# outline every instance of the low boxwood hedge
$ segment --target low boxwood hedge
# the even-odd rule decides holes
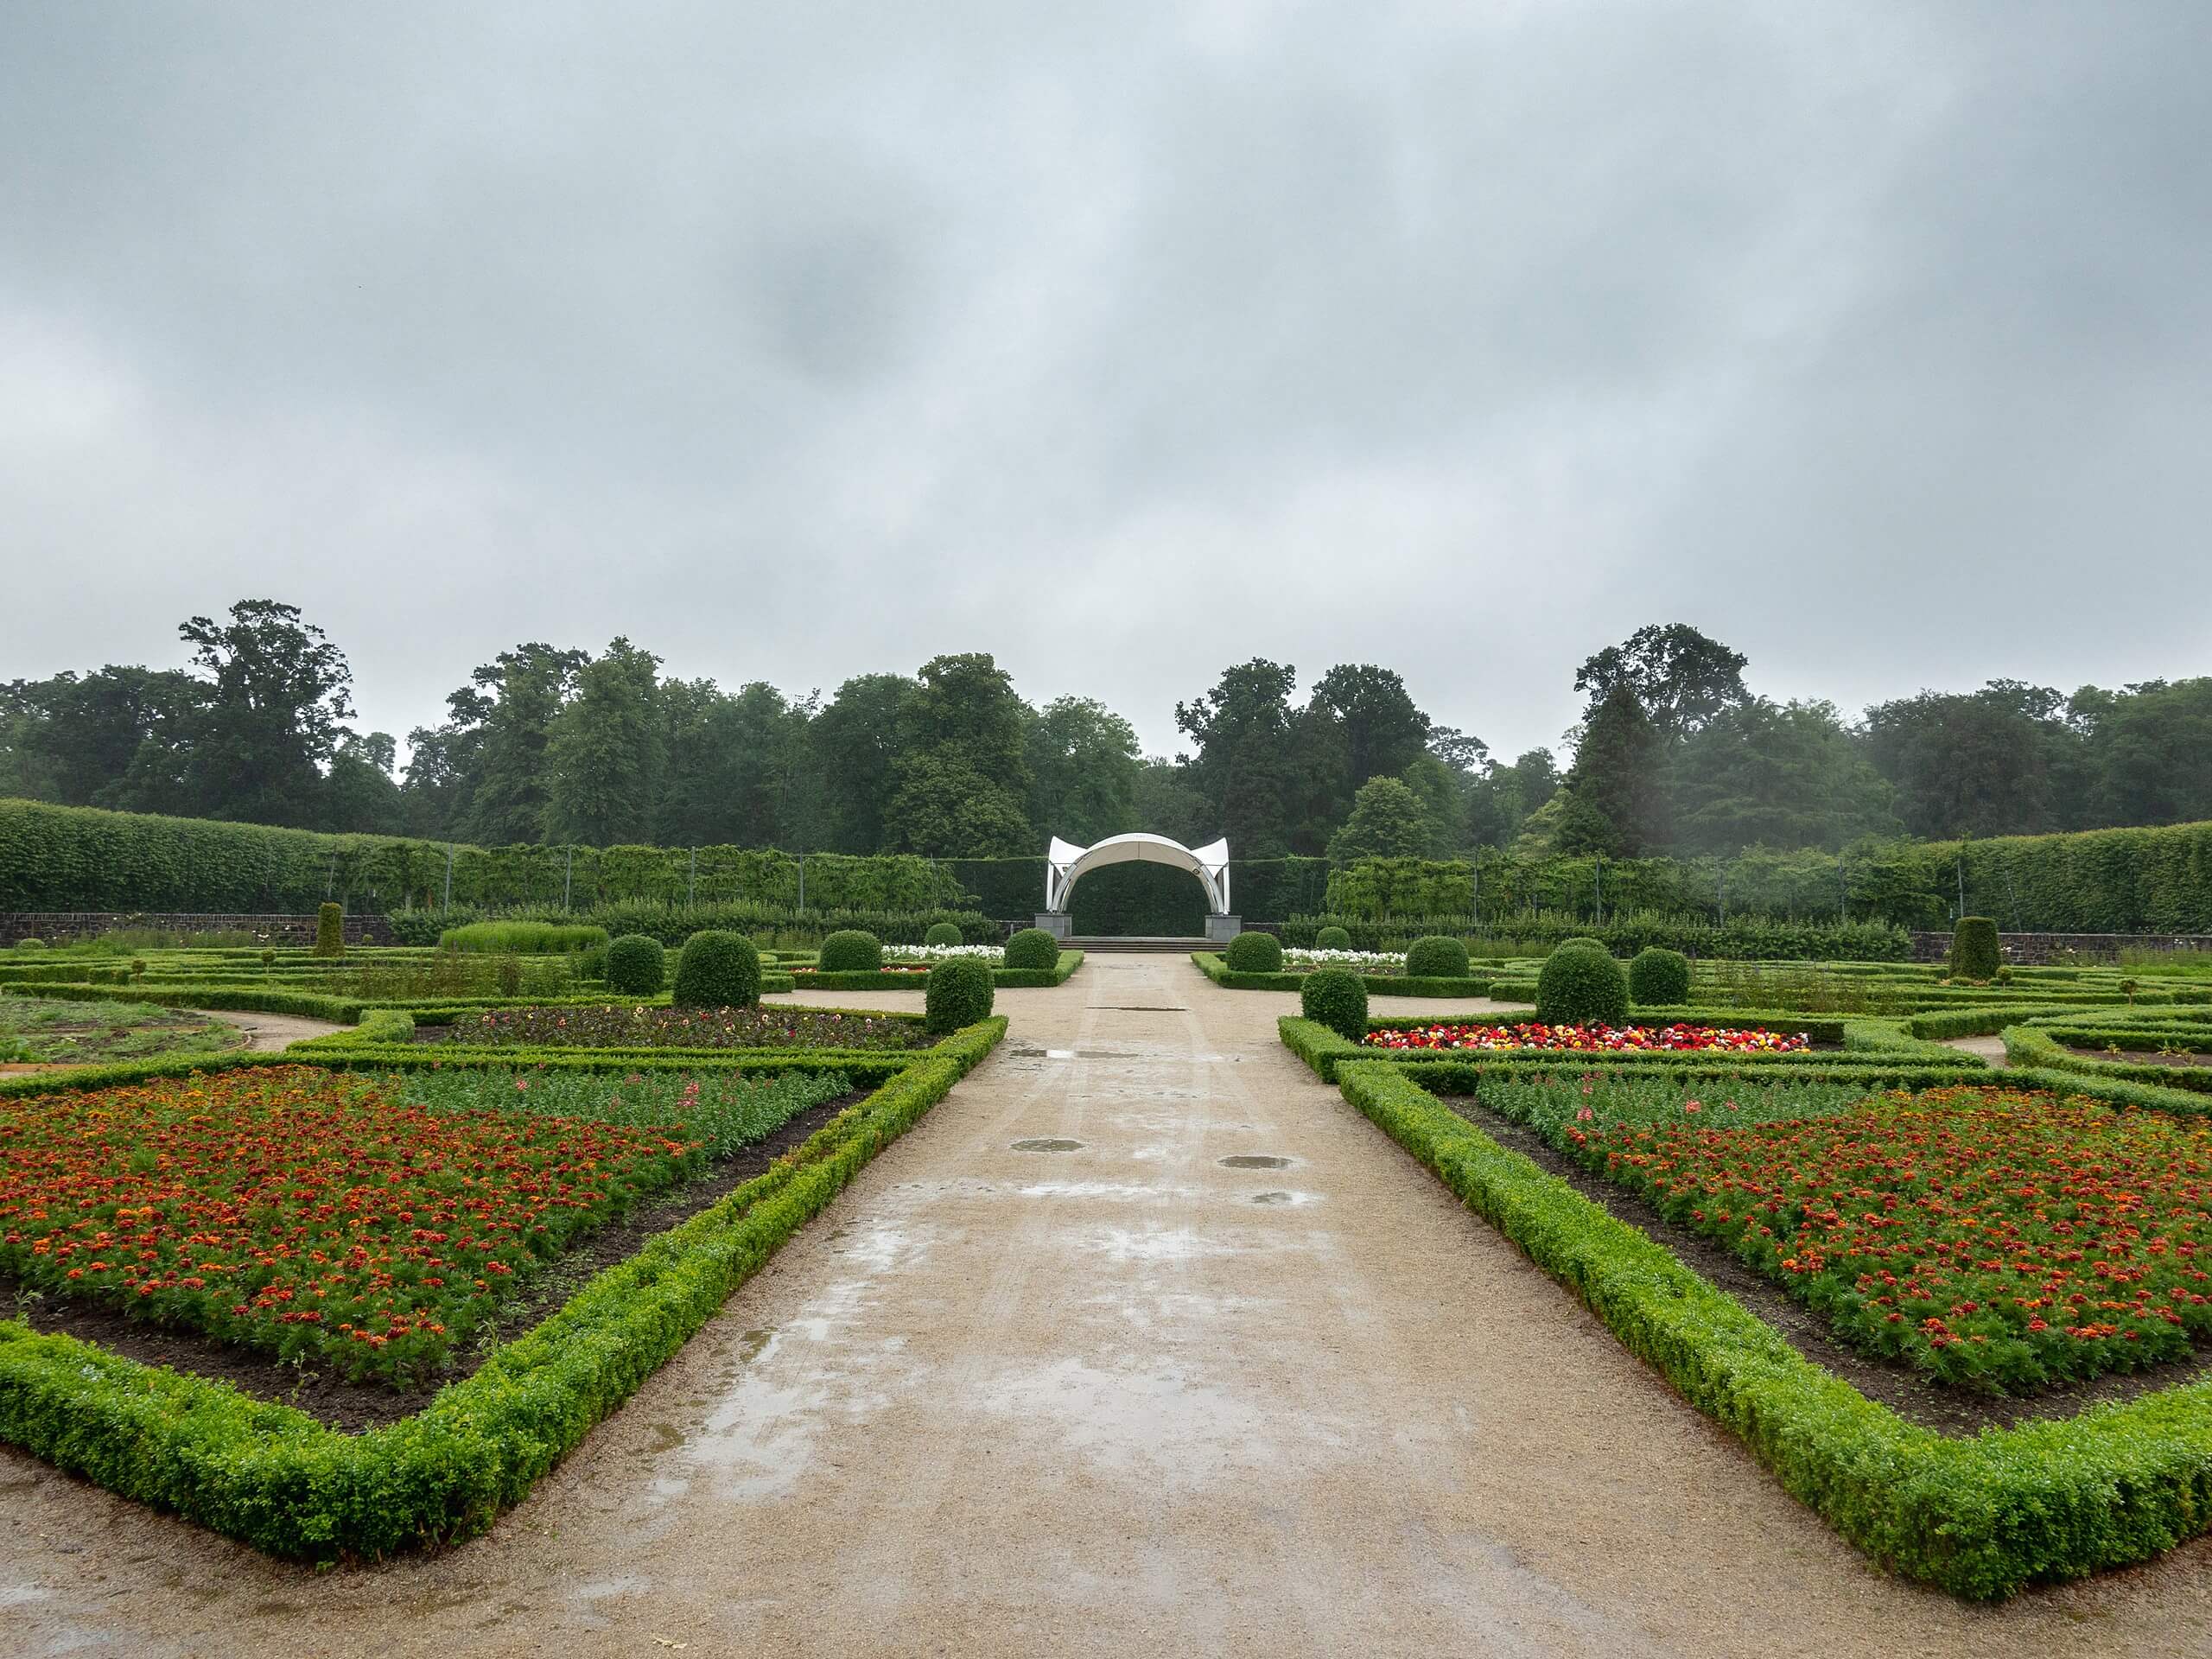
[[[1358,976],[1370,996],[1385,995],[1471,999],[1493,995],[1493,981],[1483,976],[1443,979],[1369,974]],[[1192,963],[1215,983],[1227,989],[1300,993],[1308,976],[1303,972],[1241,973],[1230,969],[1219,951],[1192,952]]]

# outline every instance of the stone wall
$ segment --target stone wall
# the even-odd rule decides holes
[[[2074,957],[2107,960],[2123,950],[2212,950],[2212,935],[2152,935],[2098,933],[1999,933],[1999,942],[2005,961],[2023,965],[2044,965]],[[1911,934],[1913,960],[1926,963],[1948,958],[1953,934],[1944,931],[1916,931]]]
[[[319,918],[312,914],[222,913],[0,912],[0,946],[8,946],[24,938],[35,938],[51,944],[98,935],[124,928],[151,929],[176,933],[239,932],[266,938],[270,944],[310,945],[315,942]],[[345,938],[348,944],[390,944],[394,942],[387,918],[380,914],[347,915],[344,918]]]

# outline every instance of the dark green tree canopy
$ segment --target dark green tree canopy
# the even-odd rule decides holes
[[[1624,857],[1638,857],[1665,844],[1662,769],[1666,755],[1664,738],[1646,715],[1636,691],[1624,680],[1617,680],[1604,696],[1589,720],[1565,786],[1573,809],[1567,820],[1577,840],[1595,840],[1589,814],[1603,819],[1610,834],[1611,847],[1571,845],[1563,828],[1560,851],[1603,851]]]
[[[1631,693],[1655,728],[1669,741],[1688,734],[1726,709],[1742,703],[1750,696],[1741,676],[1748,659],[1685,623],[1644,626],[1620,645],[1610,646],[1586,659],[1575,674],[1574,689],[1587,695],[1586,719],[1594,719],[1608,694],[1619,686]]]

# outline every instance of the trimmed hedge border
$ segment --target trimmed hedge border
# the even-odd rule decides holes
[[[1380,1060],[1344,1066],[1339,1083],[1343,1096],[1605,1322],[1627,1349],[1659,1371],[1690,1404],[1737,1435],[1789,1492],[1880,1564],[1967,1599],[2001,1599],[2033,1583],[2069,1580],[2148,1559],[2212,1525],[2212,1383],[2175,1388],[2079,1414],[1955,1440],[1910,1423],[1804,1357],[1773,1330],[1656,1243],[1437,1102],[1397,1065]]]
[[[785,976],[791,981],[783,989],[809,988],[837,991],[908,991],[920,994],[925,989],[927,973],[817,972],[799,976]],[[1062,950],[1053,970],[992,969],[995,988],[1046,988],[1065,983],[1084,963],[1084,952]]]
[[[1478,998],[1489,995],[1493,982],[1488,977],[1446,978],[1358,975],[1370,995],[1387,995]],[[1299,973],[1242,973],[1229,969],[1222,954],[1215,951],[1192,952],[1192,962],[1216,984],[1230,990],[1261,990],[1298,993],[1310,975]]]
[[[959,1031],[907,1064],[764,1173],[599,1275],[532,1332],[497,1351],[471,1377],[440,1390],[420,1414],[359,1435],[340,1433],[289,1407],[255,1400],[224,1384],[123,1358],[87,1343],[0,1320],[0,1437],[94,1483],[280,1556],[378,1559],[405,1548],[453,1541],[482,1533],[679,1349],[799,1226],[821,1211],[880,1150],[911,1127],[1001,1039],[1007,1022],[995,1017]],[[62,1075],[70,1089],[105,1086],[82,1072],[22,1079],[33,1088],[0,1087],[10,1095],[50,1090]],[[143,1077],[219,1067],[86,1067]]]

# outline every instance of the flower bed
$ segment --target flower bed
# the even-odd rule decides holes
[[[976,960],[995,968],[1004,966],[1004,948],[997,945],[971,944],[935,946],[923,945],[895,945],[886,944],[883,954],[887,964],[918,963],[927,964],[950,960]]]
[[[2011,1392],[2179,1358],[2212,1329],[2212,1276],[2198,1262],[2212,1248],[2212,1124],[2037,1090],[1962,1087],[1874,1096],[1846,1109],[1779,1121],[1742,1122],[1726,1086],[1676,1094],[1666,1110],[1613,1111],[1589,1079],[1576,1106],[1573,1084],[1552,1084],[1573,1111],[1518,1112],[1564,1152],[1652,1201],[1669,1218],[1714,1238],[1829,1319],[1840,1337],[1872,1353],[1911,1363],[1943,1380]]]
[[[400,1382],[429,1374],[518,1284],[577,1233],[618,1212],[639,1194],[673,1185],[703,1162],[702,1145],[677,1128],[635,1127],[480,1109],[443,1110],[407,1103],[385,1081],[308,1067],[269,1067],[10,1101],[0,1120],[0,1266],[44,1293],[84,1298],[286,1357],[316,1356],[351,1375]]]
[[[766,1006],[752,1008],[695,1009],[626,1005],[493,1009],[464,1014],[447,1028],[448,1040],[470,1046],[606,1048],[664,1047],[718,1049],[769,1047],[782,1049],[902,1050],[926,1046],[931,1039],[915,1020],[831,1010]],[[441,1028],[420,1027],[427,1034]]]
[[[1288,972],[1308,972],[1324,967],[1343,967],[1363,975],[1396,975],[1403,973],[1407,957],[1402,953],[1291,947],[1283,950],[1283,970]]]
[[[928,965],[907,963],[891,960],[887,958],[880,968],[866,971],[870,977],[902,976],[926,978]],[[796,965],[787,970],[796,982],[802,982],[824,971],[813,965]],[[842,979],[852,977],[849,972],[831,970],[833,976]]]
[[[1540,1024],[1499,1026],[1452,1022],[1415,1027],[1385,1027],[1370,1030],[1363,1039],[1366,1046],[1391,1051],[1502,1051],[1522,1050],[1604,1052],[1657,1052],[1791,1053],[1808,1049],[1811,1042],[1804,1033],[1677,1024],[1663,1027],[1550,1026]]]

